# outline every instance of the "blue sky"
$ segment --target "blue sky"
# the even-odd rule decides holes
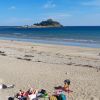
[[[61,22],[61,24],[68,26],[75,26],[94,25],[99,25],[100,27],[100,0],[0,0],[0,26],[2,26],[7,25],[5,26],[12,25],[26,25],[26,24],[30,25],[34,23],[39,22],[46,19],[51,18],[60,22]]]

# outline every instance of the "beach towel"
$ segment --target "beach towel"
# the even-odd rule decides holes
[[[28,95],[29,99],[30,100],[36,99],[36,94],[30,94],[32,95]]]

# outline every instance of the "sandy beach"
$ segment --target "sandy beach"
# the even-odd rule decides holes
[[[66,79],[70,79],[71,81],[70,89],[74,91],[68,95],[69,94],[65,94],[68,96],[68,100],[100,100],[100,48],[87,48],[83,47],[65,46],[58,45],[42,44],[37,44],[25,42],[12,41],[4,40],[0,40],[0,83],[7,84],[15,84],[15,88],[11,89],[0,90],[0,100],[7,100],[8,96],[12,96],[15,94],[19,91],[19,89],[27,90],[28,88],[33,87],[39,89],[45,89],[49,92],[53,93],[55,85],[56,86],[63,85],[63,81]]]

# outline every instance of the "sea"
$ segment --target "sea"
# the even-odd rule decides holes
[[[100,26],[70,26],[55,28],[21,28],[14,26],[0,26],[0,40],[11,40],[22,41],[36,43],[55,44],[59,45],[74,46],[89,47],[96,48],[100,48]]]

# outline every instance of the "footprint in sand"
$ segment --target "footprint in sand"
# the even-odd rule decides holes
[[[100,100],[98,99],[97,98],[93,96],[93,97],[90,98],[90,100]]]

